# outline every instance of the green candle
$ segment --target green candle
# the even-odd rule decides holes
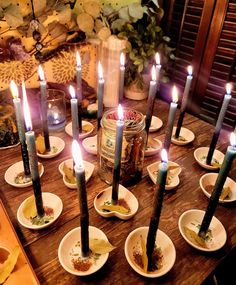
[[[78,112],[78,100],[76,98],[75,90],[73,86],[71,85],[69,86],[69,90],[71,97],[71,101],[70,99],[71,104],[71,108],[72,126],[72,132],[73,140],[78,140],[79,136],[79,129]]]
[[[159,91],[160,87],[160,72],[161,70],[160,57],[159,53],[157,52],[155,56],[156,66],[156,75],[157,87],[157,91]]]
[[[78,119],[79,133],[82,133],[82,96],[82,85],[81,68],[81,58],[79,53],[77,50],[76,55],[76,74],[77,90],[78,108]]]
[[[147,255],[148,259],[148,268],[149,270],[152,266],[152,257],[153,251],[155,246],[156,234],[158,228],[161,212],[162,207],[165,188],[167,175],[168,167],[168,160],[167,153],[165,149],[163,149],[161,155],[161,159],[162,157],[161,163],[159,167],[157,178],[157,188],[155,194],[153,206],[152,215],[150,221],[147,239],[146,250]]]
[[[85,171],[84,167],[80,148],[78,142],[74,139],[72,143],[72,148],[73,158],[75,163],[75,167],[74,167],[77,184],[78,193],[80,206],[80,214],[81,236],[81,248],[82,256],[85,257],[89,255],[89,217],[87,201],[86,184],[85,175]]]
[[[228,147],[225,155],[224,160],[219,173],[212,193],[210,199],[209,203],[202,222],[200,227],[199,234],[200,236],[205,237],[206,234],[213,216],[221,194],[224,184],[226,180],[231,167],[233,161],[236,156],[236,137],[235,133],[231,133],[230,142],[231,140],[231,146]]]
[[[32,181],[34,192],[36,207],[38,216],[41,217],[44,215],[44,211],[43,204],[39,173],[38,168],[38,162],[36,148],[34,131],[32,131],[32,125],[29,107],[25,90],[23,87],[23,101],[24,111],[25,123],[27,131],[25,134],[29,155],[30,170],[32,179]]]

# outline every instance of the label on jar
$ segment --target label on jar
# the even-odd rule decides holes
[[[101,145],[101,156],[102,156],[109,160],[109,161],[114,162],[115,146],[116,143],[115,136],[113,137],[109,136],[104,132],[102,132]],[[125,137],[123,136],[122,148],[121,161],[124,162],[128,161],[129,156],[127,150],[128,143]]]

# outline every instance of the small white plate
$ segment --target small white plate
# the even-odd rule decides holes
[[[165,190],[169,190],[173,189],[178,186],[180,182],[179,175],[181,173],[182,169],[179,164],[176,163],[171,161],[168,161],[168,166],[173,166],[178,167],[178,169],[174,169],[169,171],[169,174],[171,178],[170,183],[165,185]],[[147,170],[150,177],[154,184],[158,183],[157,182],[157,171],[161,162],[162,161],[159,161],[147,166]]]
[[[172,135],[171,142],[177,145],[186,145],[190,143],[194,140],[195,136],[193,132],[186,128],[182,127],[181,126],[180,132],[180,136],[184,138],[186,140],[179,140],[174,137],[175,136],[176,128],[175,126],[173,129]]]
[[[151,123],[149,130],[149,132],[154,132],[160,129],[163,125],[163,123],[161,119],[155,116],[152,116]],[[145,116],[144,116],[145,118],[147,117]]]
[[[146,149],[145,147],[145,153],[144,151],[145,156],[151,156],[156,154],[161,150],[162,146],[162,142],[156,138],[151,139],[152,141],[152,145],[148,144],[150,143],[148,142]]]
[[[82,144],[84,148],[87,152],[92,154],[97,155],[97,135],[94,136],[85,138],[82,142]]]
[[[75,189],[77,188],[77,184],[70,183],[66,181],[65,174],[63,170],[63,167],[64,163],[72,169],[73,167],[73,159],[68,159],[60,163],[60,164],[58,168],[63,177],[63,181],[66,186],[71,189]],[[83,160],[84,165],[85,169],[85,178],[87,183],[89,179],[90,179],[93,173],[95,167],[94,164],[91,163]]]
[[[6,172],[4,177],[6,182],[10,185],[18,188],[22,188],[27,187],[32,185],[32,180],[28,181],[30,182],[22,183],[18,183],[20,184],[15,183],[15,179],[19,173],[20,173],[24,172],[23,161],[18,161],[20,162],[17,162],[8,168]],[[41,169],[40,174],[39,172],[40,178],[44,172],[44,168],[42,163],[40,164],[42,165]]]
[[[38,152],[37,151],[37,155],[41,158],[45,158],[46,159],[55,157],[61,153],[65,147],[65,143],[64,140],[58,137],[54,136],[49,136],[50,145],[51,149],[50,152],[43,154],[42,154]],[[55,148],[56,151],[52,150]]]
[[[226,241],[227,237],[226,232],[221,222],[214,216],[213,217],[210,224],[209,229],[210,229],[212,234],[212,238],[208,241],[206,241],[206,247],[202,247],[202,246],[196,244],[187,237],[184,230],[184,227],[187,227],[192,230],[198,233],[199,229],[200,224],[201,225],[203,218],[205,214],[205,211],[194,209],[184,212],[180,217],[178,223],[179,229],[182,236],[188,244],[189,244],[193,247],[199,250],[207,252],[215,251],[223,247]]]
[[[82,120],[82,130],[85,126],[86,127],[90,130],[84,132],[78,136],[80,137],[78,138],[82,139],[88,136],[92,133],[94,129],[94,125],[87,121]],[[72,130],[72,122],[71,122],[67,124],[65,128],[66,133],[70,136],[73,137]]]
[[[125,244],[125,255],[127,260],[129,264],[136,272],[145,277],[154,278],[162,276],[171,270],[174,264],[176,259],[176,252],[175,247],[173,243],[169,237],[163,232],[161,230],[157,230],[156,239],[156,245],[161,248],[163,256],[163,263],[162,261],[163,266],[159,269],[152,272],[144,272],[141,267],[137,265],[134,259],[134,251],[138,251],[142,252],[141,243],[141,237],[146,241],[149,227],[140,227],[131,232],[126,239]]]
[[[204,194],[209,198],[211,197],[211,193],[208,192],[206,188],[209,184],[210,185],[214,186],[217,178],[218,177],[218,173],[206,173],[201,177],[199,182],[200,184],[200,186]],[[225,182],[224,187],[230,187],[231,191],[229,195],[230,197],[223,200],[221,199],[219,199],[219,203],[228,203],[236,201],[236,183],[230,178],[228,176]]]
[[[17,142],[17,143],[9,146],[1,147],[0,146],[0,150],[3,150],[12,148],[17,146],[21,143],[19,142]]]
[[[112,186],[109,187],[102,191],[95,197],[94,202],[94,207],[98,214],[106,218],[115,217],[113,216],[117,217],[122,220],[127,220],[131,218],[135,215],[137,211],[139,206],[138,201],[134,194],[127,189],[123,186],[119,184],[119,188],[118,199],[124,199],[128,205],[130,209],[130,213],[128,214],[124,214],[114,211],[107,212],[100,210],[100,207],[106,202],[111,202],[112,192]]]
[[[43,205],[53,209],[54,213],[54,216],[52,220],[51,220],[47,223],[43,225],[33,225],[29,219],[25,218],[23,211],[24,207],[26,202],[30,197],[24,200],[21,204],[17,211],[17,219],[20,224],[25,227],[31,229],[37,230],[45,228],[49,226],[56,221],[59,217],[62,211],[63,207],[62,200],[56,195],[52,193],[46,192],[42,192]]]
[[[81,250],[79,246],[78,247],[78,242],[80,242],[81,238],[81,228],[79,227],[74,229],[73,229],[64,236],[60,243],[58,250],[58,257],[61,264],[64,269],[68,272],[74,275],[80,276],[84,276],[92,274],[99,270],[106,262],[108,258],[109,254],[109,253],[104,254],[100,255],[96,262],[93,262],[91,267],[86,271],[79,271],[75,269],[73,265],[72,258],[73,254],[76,253],[80,256],[81,256]],[[95,227],[91,226],[89,226],[89,238],[93,238],[100,239],[107,241],[109,241],[108,240],[105,234],[99,229]]]
[[[208,170],[219,170],[219,167],[217,166],[207,165],[206,162],[206,158],[208,154],[209,148],[210,147],[199,147],[201,148],[197,148],[194,152],[194,157],[196,161],[197,161],[199,165]],[[224,154],[218,150],[216,149],[215,148],[213,155],[213,159],[216,159],[221,165],[223,162],[224,158]]]

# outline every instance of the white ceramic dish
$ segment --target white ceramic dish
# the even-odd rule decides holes
[[[171,161],[168,161],[168,166],[178,167],[177,169],[169,170],[170,183],[166,184],[165,186],[165,190],[171,190],[178,186],[180,182],[179,175],[181,173],[182,169],[179,164],[176,163]],[[150,177],[154,184],[158,183],[157,182],[157,171],[161,162],[162,161],[159,161],[147,166],[147,170]]]
[[[149,130],[149,132],[154,132],[160,129],[163,125],[163,123],[161,119],[155,116],[152,116],[151,123]],[[146,116],[145,117],[146,119]]]
[[[142,268],[137,265],[134,259],[134,251],[142,252],[141,245],[141,237],[146,241],[149,227],[140,227],[131,232],[128,236],[125,242],[125,255],[127,260],[129,264],[136,272],[145,277],[154,278],[162,276],[168,272],[173,266],[175,262],[176,256],[176,251],[173,243],[169,237],[165,233],[160,230],[157,231],[156,238],[156,245],[161,248],[163,256],[163,266],[159,269],[152,272],[145,272]]]
[[[48,223],[41,225],[33,225],[29,219],[25,218],[24,213],[23,215],[23,210],[26,202],[30,197],[26,199],[23,201],[18,209],[17,214],[17,219],[20,224],[24,227],[31,229],[37,230],[45,228],[49,226],[56,221],[59,217],[62,211],[63,207],[62,200],[56,195],[52,193],[46,192],[42,192],[43,204],[43,205],[53,209],[54,213],[53,219],[48,222]]]
[[[196,161],[197,161],[199,165],[208,170],[219,170],[219,167],[217,166],[207,165],[206,162],[206,158],[208,154],[209,148],[210,147],[199,147],[201,148],[197,148],[194,152],[194,157]],[[213,159],[216,159],[221,165],[224,159],[224,154],[218,150],[215,149],[214,153],[213,154]]]
[[[6,172],[4,177],[6,182],[10,185],[19,188],[24,188],[32,185],[32,181],[30,180],[29,182],[23,183],[18,183],[20,184],[15,183],[15,179],[18,174],[24,172],[23,161],[18,161],[20,162],[17,162],[8,168]],[[44,168],[41,162],[42,168],[41,166],[40,177],[41,177],[44,172]]]
[[[17,143],[9,146],[1,147],[0,146],[0,150],[3,150],[12,148],[17,146],[21,143],[19,142],[17,142]]]
[[[65,143],[64,140],[58,137],[54,136],[49,136],[50,145],[51,149],[50,152],[44,154],[40,154],[38,151],[37,154],[40,158],[44,158],[46,159],[55,157],[61,153],[65,147]]]
[[[73,167],[73,159],[68,159],[60,163],[60,164],[58,168],[63,177],[63,181],[66,186],[71,189],[76,189],[77,187],[76,183],[74,184],[67,181],[66,182],[65,174],[63,170],[63,166],[65,162],[66,164],[66,165],[72,169]],[[84,165],[85,169],[85,178],[87,183],[89,179],[90,179],[93,173],[95,167],[94,164],[91,163],[83,160]]]
[[[82,142],[82,144],[84,148],[87,152],[92,154],[97,155],[97,135],[94,136],[85,138]]]
[[[145,149],[145,156],[151,156],[156,154],[161,150],[162,146],[162,142],[156,138],[152,138],[154,139],[151,139],[152,143],[152,145],[150,145],[150,138],[149,140],[146,148]]]
[[[206,240],[206,247],[202,247],[202,246],[196,244],[186,236],[184,229],[186,227],[198,233],[199,229],[199,225],[201,225],[203,218],[205,214],[205,211],[193,209],[185,212],[180,216],[178,223],[179,229],[182,236],[188,244],[197,249],[203,251],[208,252],[215,251],[223,247],[226,241],[227,237],[226,232],[221,222],[214,216],[213,217],[211,222],[209,228],[211,232],[212,236],[207,242]]]
[[[78,242],[80,242],[81,238],[81,228],[79,227],[74,229],[73,229],[64,236],[60,243],[58,250],[58,257],[61,264],[64,269],[68,272],[74,275],[80,276],[84,276],[89,275],[96,272],[97,271],[105,264],[108,258],[109,254],[109,253],[104,254],[100,255],[96,262],[92,262],[92,266],[86,271],[79,271],[74,268],[72,260],[72,255],[74,254],[78,254],[78,256],[81,256],[81,250],[79,246],[78,247]],[[104,239],[102,240],[108,241],[108,240],[105,234],[99,229],[95,227],[89,226],[89,238]]]
[[[94,207],[98,214],[106,218],[114,217],[114,216],[122,220],[127,220],[131,218],[135,215],[137,211],[139,206],[138,201],[134,194],[124,187],[125,186],[120,185],[119,186],[118,199],[124,199],[128,205],[131,211],[127,214],[123,214],[115,211],[106,212],[101,210],[100,207],[105,204],[103,203],[110,202],[111,202],[112,192],[112,186],[109,187],[102,191],[95,197],[94,202]]]
[[[184,138],[186,140],[179,140],[174,137],[176,131],[176,127],[174,127],[173,130],[172,135],[171,142],[177,145],[186,145],[190,143],[194,140],[195,136],[193,132],[186,128],[182,127],[181,128],[180,132],[180,136]]]
[[[82,139],[88,136],[92,133],[94,129],[94,125],[87,121],[82,120],[82,130],[85,127],[87,127],[89,130],[79,135],[79,138]],[[72,122],[71,122],[67,124],[65,128],[66,133],[70,136],[73,137],[72,130]]]
[[[209,185],[213,185],[214,187],[217,177],[218,177],[218,173],[206,173],[201,177],[199,182],[200,184],[200,186],[204,194],[210,199],[211,193],[208,192],[206,188]],[[231,179],[228,176],[225,182],[224,187],[230,187],[231,190],[228,198],[223,199],[225,200],[219,199],[219,203],[228,203],[236,201],[236,182]]]

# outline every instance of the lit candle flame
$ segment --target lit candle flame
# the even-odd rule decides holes
[[[155,54],[156,65],[160,65],[160,56],[158,52]]]
[[[156,81],[156,70],[154,65],[153,64],[151,72],[152,76],[152,81]]]
[[[232,132],[230,136],[230,142],[233,147],[236,148],[236,136],[234,132]]]
[[[120,64],[123,68],[125,64],[125,57],[123,51],[120,55]]]
[[[81,67],[81,59],[80,55],[78,51],[76,51],[76,61],[77,67]]]
[[[82,158],[81,149],[78,142],[75,140],[73,140],[72,145],[72,151],[73,159],[75,163],[76,167],[83,168],[83,162]]]
[[[69,92],[71,96],[72,99],[75,99],[76,97],[76,95],[74,87],[71,85],[69,87]]]
[[[229,96],[231,93],[232,89],[232,85],[229,83],[227,83],[226,86],[226,92]]]
[[[13,80],[11,80],[10,85],[10,87],[13,98],[18,98],[19,96],[18,90],[17,86]]]
[[[45,78],[43,69],[41,65],[39,65],[38,70],[38,74],[41,81],[45,81]]]
[[[25,84],[26,83],[22,82],[22,87],[23,101],[23,105],[24,115],[25,123],[27,131],[31,131],[32,129],[32,124],[30,112],[29,106],[26,93]]]
[[[100,60],[98,63],[98,73],[99,79],[103,79],[103,71],[102,66]]]
[[[168,158],[167,151],[164,149],[162,149],[161,154],[161,161],[164,162],[168,163]]]
[[[190,76],[192,76],[193,70],[192,66],[190,64],[187,68],[188,74]]]
[[[178,101],[178,91],[175,85],[174,85],[172,89],[172,102],[177,103]]]
[[[124,120],[123,109],[120,103],[118,106],[118,116],[119,120]]]

